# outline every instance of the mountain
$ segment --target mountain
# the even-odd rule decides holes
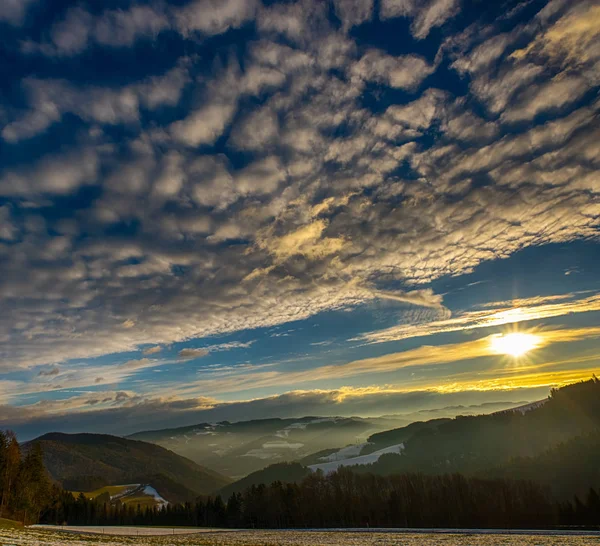
[[[407,472],[448,473],[460,472],[469,475],[489,476],[491,472],[509,478],[547,478],[562,472],[567,464],[574,476],[577,472],[573,464],[582,456],[587,461],[596,461],[600,456],[600,442],[593,442],[600,430],[600,380],[594,379],[553,390],[547,400],[488,415],[459,417],[414,424],[371,436],[359,453],[352,453],[352,457],[361,457],[374,451],[381,454],[373,464],[354,467],[356,471],[388,475]],[[320,458],[319,463],[330,462],[336,453]],[[398,453],[385,453],[385,447],[398,447]],[[345,457],[345,464],[353,463],[351,457]],[[570,462],[567,454],[572,451],[574,457]],[[596,476],[591,469],[586,478]]]
[[[29,442],[24,448],[37,442],[42,448],[46,467],[51,476],[66,489],[77,491],[90,491],[104,486],[130,483],[151,484],[167,501],[176,502],[193,499],[201,494],[209,494],[226,485],[230,481],[221,475],[162,447],[150,443],[101,434],[75,434],[49,433]]]
[[[132,435],[127,438],[155,443],[228,476],[237,479],[275,463],[299,460],[308,455],[326,449],[338,449],[348,445],[364,442],[372,434],[394,426],[398,421],[386,419],[371,419],[332,417],[306,417],[295,419],[266,419],[231,423],[226,421],[214,424],[205,423],[179,428],[140,432]]]

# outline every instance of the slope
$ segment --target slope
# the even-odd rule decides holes
[[[49,433],[29,443],[38,442],[43,450],[45,463],[50,475],[64,487],[71,490],[88,491],[107,485],[130,483],[140,483],[151,484],[169,501],[189,500],[200,494],[210,493],[226,485],[230,480],[217,473],[157,445],[108,435],[94,434],[73,434]]]
[[[312,473],[310,469],[298,463],[277,463],[252,473],[245,477],[235,482],[224,487],[219,492],[223,499],[228,499],[232,493],[240,493],[252,486],[257,486],[263,484],[267,486],[275,482],[288,483],[298,483]]]
[[[380,449],[403,438],[405,448],[400,455],[390,454],[382,455],[376,463],[357,470],[382,474],[413,472],[439,473],[456,472],[471,474],[486,472],[490,469],[500,467],[519,457],[535,457],[556,446],[580,436],[597,432],[600,427],[600,380],[594,379],[553,390],[546,403],[536,403],[527,410],[505,411],[489,415],[461,417],[424,426],[416,427],[412,435],[406,438],[407,427],[369,438]]]

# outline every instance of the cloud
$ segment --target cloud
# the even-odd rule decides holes
[[[256,10],[256,0],[195,0],[177,11],[175,15],[176,25],[179,31],[185,34],[196,31],[209,35],[221,34],[231,28],[238,28],[242,26],[253,18]]]
[[[404,293],[400,292],[376,291],[373,293],[378,297],[384,299],[388,299],[396,301],[424,307],[438,308],[442,307],[443,298],[440,294],[436,294],[430,289],[424,289]]]
[[[212,353],[217,352],[228,351],[236,349],[243,349],[251,347],[255,342],[257,340],[253,340],[246,342],[234,341],[211,345],[200,348],[185,348],[179,351],[178,358],[182,360],[188,360],[205,357]]]
[[[428,64],[426,60],[416,55],[408,55],[397,57],[388,55],[379,50],[371,49],[355,64],[352,70],[353,75],[365,80],[385,84],[395,88],[413,90],[420,85],[425,78],[434,72],[434,67]]]
[[[193,349],[195,348],[186,348],[179,351],[178,355],[179,359],[185,360],[189,360],[197,358],[201,358],[206,356],[210,353],[207,349],[203,348]]]
[[[120,368],[127,370],[136,370],[154,366],[159,365],[157,361],[146,358],[141,359],[127,361],[120,365]]]
[[[159,353],[164,349],[160,346],[158,344],[157,346],[151,347],[144,350],[143,353],[145,355],[150,355]]]
[[[279,123],[276,115],[270,108],[263,108],[253,112],[242,121],[237,124],[230,141],[236,148],[243,150],[253,150],[258,151],[265,150],[273,145],[278,136]]]
[[[2,131],[2,136],[5,141],[12,143],[27,139],[44,132],[53,124],[59,122],[63,116],[70,113],[78,116],[85,121],[111,125],[122,124],[130,124],[138,122],[141,108],[154,109],[163,105],[173,106],[178,103],[182,90],[189,81],[186,64],[188,59],[182,59],[177,66],[163,75],[150,77],[138,83],[118,88],[95,87],[76,88],[63,80],[27,78],[23,80],[22,85],[29,100],[31,109],[15,120],[7,124]]]
[[[551,360],[548,355],[553,353],[543,349],[558,343],[567,343],[600,338],[600,329],[592,327],[568,330],[531,330],[539,339],[536,351],[527,360],[515,363],[498,356],[492,343],[494,334],[470,341],[441,345],[426,345],[400,352],[337,364],[297,371],[270,369],[247,369],[203,370],[199,380],[177,390],[180,396],[189,396],[199,392],[210,392],[214,394],[226,394],[262,392],[266,389],[308,388],[324,381],[341,383],[369,377],[368,381],[378,381],[377,375],[383,373],[389,383],[390,374],[395,374],[400,385],[406,385],[408,381],[413,389],[429,389],[442,392],[455,392],[473,390],[497,390],[562,385],[590,377],[597,363],[597,355],[574,356],[564,360]],[[465,373],[464,367],[457,364],[486,358],[489,362],[485,366],[479,365],[476,373]],[[426,370],[430,367],[434,368],[435,373]]]
[[[52,377],[56,376],[60,373],[60,369],[57,367],[53,367],[51,368],[46,370],[42,370],[38,373],[38,377]]]
[[[374,0],[334,0],[334,7],[336,15],[341,20],[344,30],[348,30],[353,27],[368,21],[372,19],[374,8]]]
[[[540,320],[574,314],[600,311],[600,295],[563,294],[563,295],[542,298],[538,297],[501,302],[492,302],[486,305],[484,309],[464,311],[452,317],[433,321],[426,324],[412,324],[396,326],[383,330],[367,333],[360,336],[354,340],[375,343],[387,342],[451,332],[487,328]]]
[[[501,119],[508,122],[514,122],[533,119],[537,115],[544,112],[561,109],[578,101],[590,88],[589,83],[585,78],[577,76],[561,77],[554,79],[541,86],[535,88],[535,90],[528,90],[522,93],[518,99],[516,105],[503,115]]]
[[[211,345],[205,348],[210,352],[214,352],[225,351],[242,348],[243,349],[251,347],[257,340],[251,340],[246,342],[235,341],[227,342],[219,344]]]
[[[394,414],[401,418],[404,413],[407,420],[430,418],[428,412],[435,412],[445,417],[461,414],[484,413],[513,406],[518,403],[538,400],[548,395],[548,387],[492,391],[444,392],[371,387],[360,389],[345,388],[333,390],[291,391],[270,397],[227,403],[204,397],[184,399],[162,398],[151,399],[135,397],[128,393],[117,403],[118,393],[113,391],[97,393],[54,402],[49,406],[34,405],[22,407],[17,412],[12,406],[0,406],[0,427],[8,424],[15,429],[20,440],[24,441],[50,431],[73,432],[84,430],[97,433],[126,434],[159,427],[185,426],[200,422],[236,421],[240,419],[288,418],[309,415],[338,416],[376,416]],[[70,407],[85,407],[85,411],[66,413]]]
[[[97,22],[93,31],[95,38],[99,44],[115,47],[125,47],[130,46],[140,37],[155,37],[168,26],[168,20],[165,14],[151,6],[133,5],[127,10],[108,10],[104,12]]]
[[[95,14],[79,6],[71,7],[61,20],[54,23],[50,31],[48,40],[40,42],[26,40],[22,42],[22,49],[26,54],[37,53],[54,57],[76,56],[92,46],[119,48],[130,47],[140,40],[156,40],[164,31],[173,30],[188,38],[197,33],[209,36],[221,34],[232,28],[239,28],[248,23],[254,18],[257,4],[256,0],[195,0],[180,6],[167,5],[162,2],[155,2],[150,5],[134,4],[125,9],[108,9]],[[35,0],[7,0],[0,10],[0,20],[4,19],[18,25],[24,16],[26,4]]]
[[[187,145],[196,147],[203,144],[211,145],[220,137],[232,118],[236,107],[230,103],[215,102],[215,103],[203,107],[193,113],[184,119],[176,122],[171,126],[171,131],[175,139]]]
[[[18,231],[17,228],[11,220],[11,212],[9,206],[5,205],[6,206],[0,206],[0,239],[3,239],[9,241],[13,240],[16,236]]]
[[[284,261],[294,255],[301,254],[310,259],[318,259],[328,255],[339,251],[344,245],[344,240],[340,238],[321,237],[327,226],[325,220],[316,220],[316,221],[300,228],[281,237],[274,237],[269,240],[258,243],[266,248],[275,256],[278,261]]]
[[[99,77],[84,84],[68,78],[72,60],[56,57],[51,75],[10,82],[24,97],[2,106],[3,138],[11,144],[11,157],[0,173],[2,228],[0,246],[0,306],[10,311],[0,315],[0,360],[4,369],[19,370],[59,364],[61,369],[96,357],[301,320],[325,311],[349,309],[384,296],[425,309],[388,338],[440,331],[494,318],[489,311],[450,317],[430,285],[436,279],[469,273],[484,262],[506,258],[526,248],[585,239],[591,244],[598,240],[598,102],[579,94],[578,80],[593,88],[593,37],[585,24],[580,37],[588,46],[583,64],[563,52],[575,43],[566,24],[520,56],[512,56],[579,8],[568,3],[551,15],[505,29],[477,21],[463,32],[448,37],[435,60],[419,56],[416,50],[436,51],[440,36],[430,31],[449,21],[452,3],[379,2],[381,18],[390,5],[411,7],[406,13],[419,36],[427,32],[429,42],[417,46],[408,40],[400,55],[355,39],[349,27],[371,18],[370,3],[335,2],[331,12],[314,3],[287,4],[278,11],[239,2],[192,2],[184,38],[174,33],[168,39],[190,52],[209,34],[252,25],[252,41],[243,32],[223,35],[218,57],[170,59],[172,69],[157,75],[149,65],[137,81],[108,84]],[[71,8],[64,19],[74,31],[55,42],[59,26],[41,30],[54,54],[84,51],[96,56],[101,19],[112,29],[121,20],[126,29],[104,48],[156,36],[149,12],[89,13]],[[73,372],[69,385],[112,384],[130,375],[87,363],[88,374]],[[51,128],[68,131],[73,117],[83,130],[72,136],[77,145],[31,138]],[[440,77],[430,89],[428,77],[440,66],[452,66],[465,81],[460,95]],[[179,12],[156,5],[151,9],[174,26]],[[433,321],[429,330],[419,323],[425,315]],[[163,52],[160,32],[156,50]]]
[[[512,57],[519,59],[530,57],[545,57],[554,61],[559,60],[564,66],[581,65],[597,62],[600,56],[600,33],[598,29],[600,22],[600,7],[591,2],[584,1],[576,5],[542,33],[537,34],[527,47],[513,52]]]
[[[416,0],[381,0],[380,18],[384,20],[400,17],[412,17],[411,31],[414,37],[418,39],[423,39],[428,36],[432,28],[441,26],[447,21],[459,12],[459,0],[429,0],[425,2],[421,2]]]
[[[106,10],[98,15],[94,15],[79,6],[70,8],[66,13],[63,19],[54,24],[50,32],[50,41],[39,43],[31,41],[24,41],[22,48],[27,53],[33,53],[37,52],[50,56],[72,56],[80,53],[92,44],[117,48],[122,47],[131,47],[138,39],[155,37],[170,26],[169,18],[160,4],[156,3],[152,6],[133,5],[126,9]]]
[[[0,5],[0,21],[4,21],[16,26],[22,25],[26,14],[31,5],[36,3],[37,0],[4,0]]]
[[[98,172],[99,162],[98,153],[94,148],[90,147],[66,153],[62,155],[51,155],[43,158],[36,164],[6,171],[0,176],[0,196],[29,196],[39,194],[54,194],[59,195],[69,193],[84,185],[95,183]]]

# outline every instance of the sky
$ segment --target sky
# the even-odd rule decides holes
[[[314,415],[403,415],[443,408],[456,412],[544,398],[551,388],[589,378],[600,371],[600,6],[593,0],[508,1],[460,0],[182,0],[130,1],[4,0],[0,8],[0,427],[13,428],[24,440],[52,430],[123,433],[209,421]]]

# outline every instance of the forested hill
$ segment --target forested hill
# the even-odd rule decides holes
[[[598,462],[600,458],[600,429],[595,432],[575,437],[533,457],[521,457],[513,459],[507,464],[491,470],[485,474],[490,477],[499,478],[521,479],[533,481],[547,487],[560,499],[569,499],[575,494],[583,498],[588,491],[590,487],[600,487],[600,466]]]
[[[277,463],[252,473],[245,477],[222,488],[218,493],[225,499],[229,498],[233,494],[241,493],[246,489],[250,487],[265,484],[269,485],[275,482],[288,483],[298,483],[311,474],[311,470],[299,463]]]
[[[40,444],[44,455],[44,462],[49,474],[66,489],[88,491],[107,485],[130,483],[150,483],[159,490],[167,500],[176,501],[193,499],[200,494],[209,494],[226,485],[230,480],[213,471],[199,465],[162,447],[149,443],[100,434],[73,434],[51,433],[40,437],[25,445],[25,450],[29,445]]]
[[[547,402],[527,411],[507,411],[489,415],[462,417],[440,422],[428,427],[421,426],[408,438],[403,438],[405,448],[401,456],[398,470],[447,471],[471,472],[482,469],[487,469],[516,457],[534,456],[572,438],[596,431],[600,426],[600,380],[595,379],[571,385],[552,391]],[[378,449],[383,435],[388,445],[395,443],[395,439],[391,433],[373,436],[369,439]]]
[[[400,454],[386,454],[373,464],[355,468],[356,471],[387,475],[408,472],[445,473],[458,472],[470,475],[488,476],[492,473],[507,478],[529,478],[544,482],[548,482],[548,476],[561,476],[564,486],[549,483],[560,496],[583,492],[588,486],[600,486],[600,475],[592,468],[585,472],[573,466],[573,460],[580,456],[596,461],[600,458],[600,380],[594,379],[553,390],[545,404],[536,405],[526,411],[509,411],[488,415],[466,417],[416,424],[372,436],[363,450],[368,453],[401,441],[405,446]],[[569,476],[568,468],[572,469],[575,479]]]

